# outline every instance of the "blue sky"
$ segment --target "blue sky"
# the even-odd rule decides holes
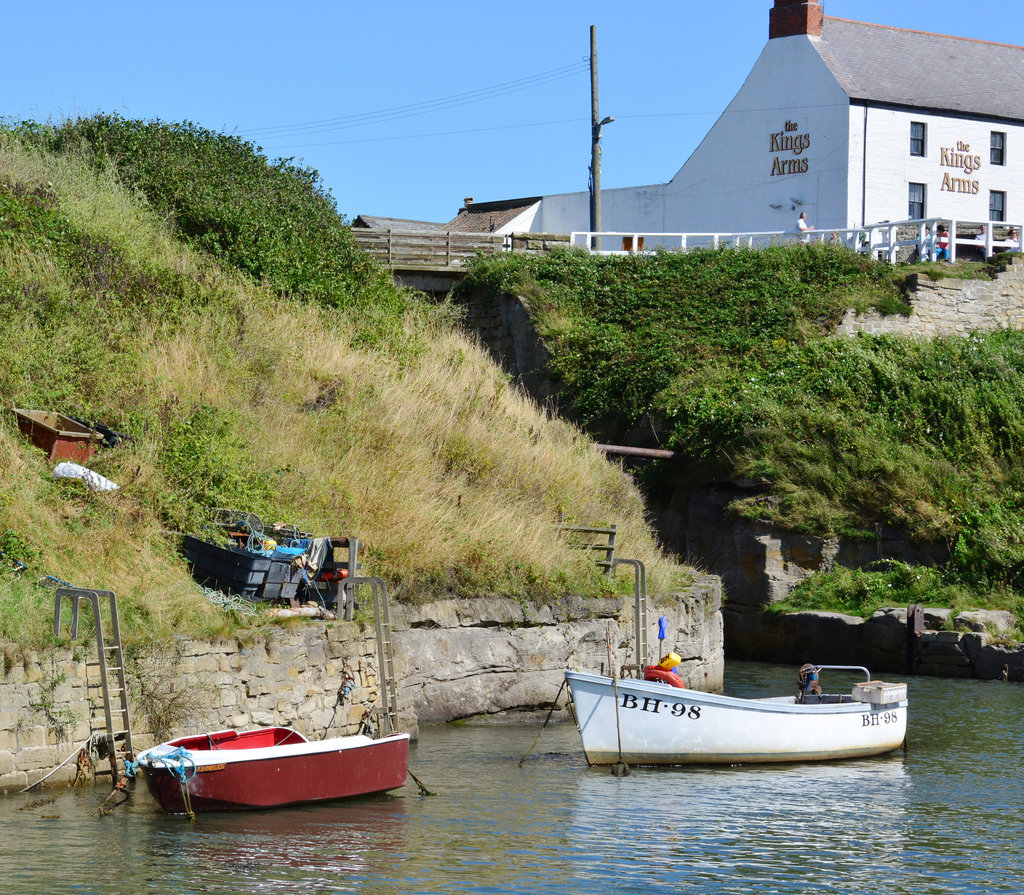
[[[516,0],[391,0],[283,2],[211,0],[152,3],[52,1],[9,4],[3,16],[7,38],[0,60],[0,116],[46,121],[107,111],[141,119],[188,120],[254,141],[271,157],[293,157],[318,170],[346,217],[368,214],[438,221],[449,220],[469,195],[478,201],[586,190],[590,152],[590,25],[596,26],[601,114],[617,118],[603,132],[602,187],[666,182],[679,169],[742,83],[767,39],[768,14],[774,0]],[[825,0],[826,15],[1024,45],[1024,18],[1013,0]],[[993,90],[1003,89],[999,71],[992,71]],[[921,72],[921,78],[941,78],[942,72]]]

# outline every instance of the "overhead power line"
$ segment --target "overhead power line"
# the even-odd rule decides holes
[[[284,125],[251,128],[244,131],[248,136],[261,139],[281,138],[327,132],[367,126],[475,103],[545,85],[586,72],[589,66],[586,59],[569,65],[514,80],[445,97],[375,111]]]
[[[590,121],[586,118],[573,118],[540,122],[506,125],[467,129],[415,134],[408,134],[380,137],[370,137],[312,143],[288,143],[276,145],[269,145],[264,148],[273,150],[354,144],[361,143],[393,141],[478,133],[501,130],[551,126],[570,123],[575,124]]]

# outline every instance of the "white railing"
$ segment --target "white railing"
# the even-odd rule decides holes
[[[570,244],[595,254],[610,255],[648,254],[658,250],[687,251],[694,248],[746,247],[753,248],[789,243],[823,242],[843,245],[852,250],[895,263],[902,247],[915,260],[956,260],[959,248],[971,248],[970,254],[982,260],[997,251],[1021,251],[1020,235],[1024,225],[998,221],[976,222],[934,217],[891,222],[883,222],[857,228],[802,231],[772,231],[733,233],[673,233],[613,231],[578,231],[570,234]],[[946,228],[947,238],[942,241],[939,226]],[[940,257],[944,245],[947,253]]]

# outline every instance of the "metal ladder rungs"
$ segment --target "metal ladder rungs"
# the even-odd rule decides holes
[[[373,600],[378,666],[378,674],[383,704],[380,709],[390,733],[396,732],[398,716],[397,701],[397,683],[395,679],[392,644],[392,636],[386,583],[380,578],[359,576],[352,578],[347,579],[348,587],[370,584]]]
[[[54,634],[59,636],[62,599],[68,596],[72,602],[71,638],[77,637],[79,604],[87,601],[92,605],[97,648],[97,661],[85,663],[87,669],[99,668],[98,680],[90,681],[87,674],[86,691],[100,689],[102,693],[102,730],[106,732],[106,740],[113,745],[109,753],[112,779],[118,778],[117,756],[134,756],[131,732],[131,724],[116,598],[113,591],[68,587],[58,587],[56,594]],[[100,605],[101,596],[109,599],[109,612],[111,643],[105,643]],[[95,712],[97,707],[92,704],[92,696],[88,696],[90,721],[100,722],[100,717]],[[115,716],[125,729],[114,730]],[[110,674],[115,676],[116,685],[111,687]],[[120,740],[125,747],[119,750],[115,744]],[[116,706],[112,706],[112,699],[116,700]]]

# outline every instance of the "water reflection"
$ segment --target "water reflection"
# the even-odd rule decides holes
[[[183,823],[181,818],[160,818],[161,822],[144,827],[148,834],[141,843],[151,863],[165,862],[168,854],[179,855],[164,878],[184,891],[198,879],[203,879],[205,891],[237,892],[239,877],[252,880],[249,891],[293,892],[308,889],[311,880],[338,881],[352,876],[358,881],[389,872],[396,858],[407,851],[404,834],[405,802],[404,797],[383,797],[379,800],[298,807],[259,813],[229,813],[202,815],[195,826]]]
[[[627,778],[611,777],[605,769],[594,769],[581,776],[576,790],[570,836],[587,851],[606,855],[594,871],[628,876],[631,885],[715,885],[710,891],[759,891],[760,881],[771,881],[764,891],[779,891],[779,872],[805,881],[822,867],[853,882],[864,870],[865,852],[870,852],[873,872],[898,865],[904,846],[910,780],[901,757],[835,764],[730,768],[637,769]],[[634,876],[635,863],[627,858],[643,855],[661,869],[653,879],[643,867]],[[623,852],[607,853],[607,841],[629,844]],[[860,844],[851,850],[851,839]]]

